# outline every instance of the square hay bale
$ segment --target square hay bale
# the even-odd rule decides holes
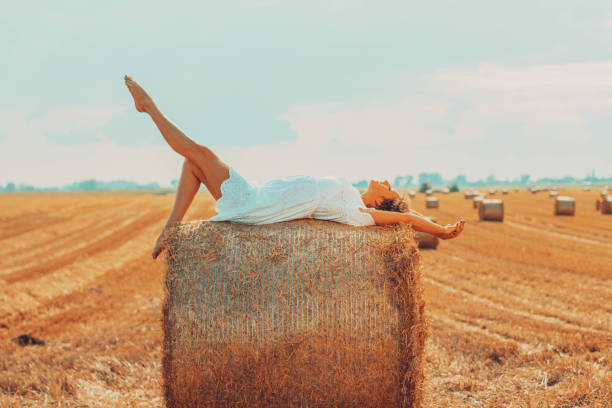
[[[356,227],[325,221],[299,220],[267,225],[253,226],[223,222],[196,221],[175,226],[169,233],[163,321],[163,372],[166,403],[170,407],[238,406],[261,407],[309,406],[374,407],[386,406],[419,407],[422,401],[423,349],[428,329],[424,316],[419,258],[413,232],[408,226]]]
[[[504,206],[502,200],[498,199],[484,199],[480,201],[478,208],[479,210],[479,221],[498,221],[503,222],[504,210]]]
[[[555,215],[564,215],[575,216],[575,199],[571,197],[563,196],[557,196],[555,202]]]

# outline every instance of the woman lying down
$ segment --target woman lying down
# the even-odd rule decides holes
[[[139,84],[127,75],[124,80],[132,95],[137,110],[150,116],[171,148],[185,158],[173,208],[167,222],[154,247],[152,255],[156,259],[165,248],[165,233],[170,225],[181,221],[199,189],[201,183],[205,185],[216,201],[217,214],[209,221],[229,221],[254,225],[267,224],[305,218],[311,218],[336,222],[357,226],[383,225],[400,223],[409,224],[417,231],[427,232],[442,239],[456,238],[464,228],[465,221],[461,218],[454,224],[439,225],[416,211],[411,210],[387,181],[370,181],[368,189],[362,194],[343,177],[315,177],[303,175],[273,180],[263,185],[255,185],[244,178],[232,167],[218,157],[211,149],[192,140],[162,114],[152,99]]]

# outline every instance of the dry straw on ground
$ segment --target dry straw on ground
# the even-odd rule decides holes
[[[426,200],[426,208],[437,208],[439,207],[439,203],[437,198],[435,197],[428,197]]]
[[[479,204],[478,208],[479,210],[479,220],[494,221],[503,221],[504,212],[504,208],[502,200],[498,199],[483,199]]]
[[[572,216],[575,215],[575,199],[571,197],[563,196],[557,196],[555,202],[555,215],[568,215]]]
[[[419,407],[422,400],[422,354],[428,329],[424,316],[419,258],[412,230],[406,226],[380,227],[356,227],[324,221],[302,220],[262,226],[197,221],[176,226],[169,235],[163,327],[164,331],[163,371],[167,404],[173,407],[211,406],[341,406],[345,407],[388,406]]]

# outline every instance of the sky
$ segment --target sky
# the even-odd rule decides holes
[[[612,177],[612,4],[608,1],[405,1],[313,0],[308,2],[267,0],[86,2],[88,1],[3,2],[0,12],[1,71],[0,84],[0,185],[10,181],[48,188],[90,178],[106,181],[119,179],[168,185],[179,176],[183,159],[169,148],[149,117],[136,111],[122,77],[132,75],[154,98],[159,108],[191,138],[209,147],[244,176],[257,182],[294,174],[337,175],[352,179],[392,179],[398,175],[438,172],[448,179],[461,174],[472,180],[485,177],[512,178],[528,173],[535,177],[584,176],[593,169],[598,176]]]

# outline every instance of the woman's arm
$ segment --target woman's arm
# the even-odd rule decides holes
[[[376,225],[384,225],[401,223],[411,225],[417,231],[426,232],[444,239],[454,238],[460,234],[464,226],[465,222],[461,217],[456,224],[451,224],[442,226],[432,221],[426,217],[415,212],[398,212],[378,210],[369,208],[365,209],[359,208],[360,212],[365,212],[371,215]]]

